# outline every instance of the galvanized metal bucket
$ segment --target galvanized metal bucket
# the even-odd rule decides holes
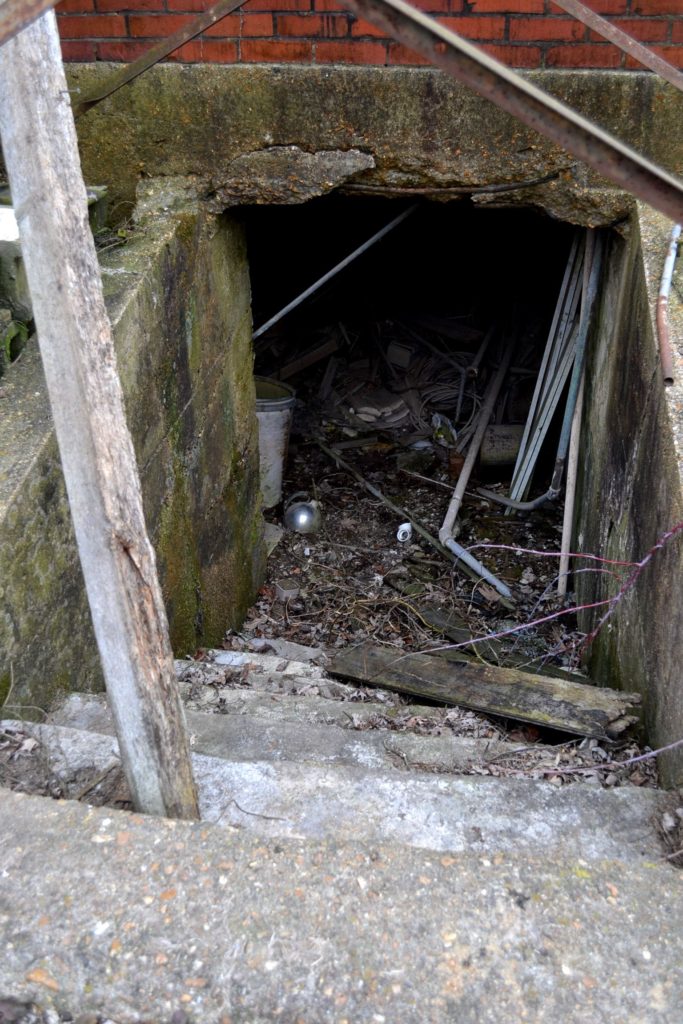
[[[279,381],[256,376],[255,380],[256,398],[256,411],[259,429],[260,482],[264,509],[272,508],[281,500],[283,471],[287,454],[289,435],[295,399],[295,392],[290,386]]]

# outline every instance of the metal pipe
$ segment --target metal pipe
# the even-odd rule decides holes
[[[252,334],[254,340],[264,333],[277,322],[303,302],[327,282],[402,222],[417,209],[418,204],[413,204],[372,236],[367,241],[357,248],[278,312]]]
[[[505,497],[486,489],[478,488],[478,493],[490,500],[509,508],[521,511],[532,511],[557,498],[560,493],[577,401],[584,370],[586,348],[592,310],[596,300],[601,268],[601,248],[591,229],[587,229],[587,250],[584,265],[584,283],[580,321],[575,351],[573,368],[551,484],[547,491],[535,499],[524,502]],[[590,266],[587,283],[585,274]]]
[[[453,556],[463,563],[461,569],[477,583],[482,577],[492,584],[506,601],[510,601],[510,590],[493,576],[475,559],[458,544],[444,545],[426,529],[420,521],[390,499],[378,488],[370,482],[340,456],[337,452],[330,448],[318,437],[312,437],[316,444],[341,468],[353,477],[371,494],[377,498],[403,520],[410,522],[414,530],[431,546],[441,554],[447,557]],[[506,607],[513,607],[512,603]]]
[[[493,325],[485,335],[479,347],[472,360],[467,368],[467,374],[472,378],[477,377],[479,365],[495,332],[495,328]]]
[[[618,27],[590,9],[578,0],[553,0],[557,5],[619,48],[637,61],[657,74],[678,89],[683,91],[683,73]]]
[[[460,545],[451,537],[441,541],[446,546],[456,558],[464,563],[484,580],[492,586],[504,597],[508,599],[512,597],[510,589],[475,558],[464,548]]]
[[[681,224],[676,224],[672,227],[670,242],[664,265],[657,302],[656,320],[663,380],[664,384],[668,386],[674,384],[673,359],[668,324],[668,300],[681,230]]]
[[[480,411],[478,424],[469,447],[468,452],[439,534],[439,541],[447,547],[447,540],[452,539],[453,529],[464,494],[497,398],[503,383],[513,352],[513,345],[508,343],[497,372],[490,382]]]
[[[584,368],[573,418],[567,466],[567,473],[560,560],[559,564],[557,592],[560,597],[566,597],[568,579],[571,541],[578,469],[578,461],[580,446],[580,437],[584,394],[585,372]]]
[[[494,193],[503,193],[538,186],[558,179],[561,175],[571,169],[571,165],[561,170],[556,170],[535,178],[508,182],[477,186],[431,186],[427,187],[413,186],[399,186],[377,185],[353,182],[340,186],[339,191],[345,194],[360,193],[380,195],[415,196],[425,196],[431,198],[438,198],[443,196],[456,195],[468,196],[477,194]]]
[[[564,466],[569,446],[573,418],[581,380],[583,376],[588,334],[592,311],[596,301],[601,269],[601,251],[600,240],[596,237],[593,229],[587,229],[586,238],[586,250],[584,260],[584,278],[583,299],[573,367],[566,407],[558,445],[557,462]],[[559,495],[561,477],[555,488]]]
[[[678,222],[683,221],[683,184],[618,140],[508,68],[429,17],[417,11],[403,0],[344,0],[346,6],[361,18],[371,22],[412,50],[417,52],[532,128],[540,132],[628,192],[637,196]]]
[[[485,488],[477,488],[477,493],[487,499],[511,509],[524,512],[536,510],[557,497],[557,495],[551,487],[546,492],[535,499],[528,501],[520,501],[504,496]]]

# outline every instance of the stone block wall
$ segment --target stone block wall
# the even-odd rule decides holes
[[[187,63],[280,63],[376,65],[422,65],[427,61],[345,10],[342,0],[249,0],[239,9],[178,50],[169,60]],[[412,0],[412,4],[513,68],[579,68],[626,69],[640,67],[632,59],[548,0]],[[156,42],[188,24],[198,11],[210,7],[212,0],[62,0],[57,9],[65,61],[132,61]],[[680,0],[591,0],[590,6],[673,64],[683,68],[683,11]]]

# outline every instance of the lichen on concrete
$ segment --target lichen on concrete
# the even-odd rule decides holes
[[[209,198],[212,206],[222,210],[231,206],[249,204],[278,204],[301,203],[330,192],[361,172],[374,168],[375,162],[371,155],[355,149],[343,151],[334,150],[309,153],[294,145],[269,147],[240,155],[228,165],[224,175],[212,185]]]
[[[200,210],[188,181],[147,183],[142,191],[136,230],[125,245],[105,255],[102,271],[128,419],[140,470],[146,520],[155,549],[176,654],[185,654],[200,645],[218,643],[227,627],[237,625],[256,591],[263,567],[262,521],[259,507],[257,441],[252,370],[249,278],[242,229],[227,216],[217,217]],[[32,345],[4,379],[0,414],[0,677],[12,676],[11,703],[46,707],[59,689],[92,690],[103,685],[37,349]]]

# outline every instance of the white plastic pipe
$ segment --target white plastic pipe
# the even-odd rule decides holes
[[[580,446],[580,438],[584,396],[585,373],[581,380],[572,422],[567,467],[566,484],[561,546],[561,554],[559,564],[558,595],[564,597],[567,592],[567,586],[569,566],[569,551],[571,542]]]
[[[478,424],[469,447],[468,452],[439,534],[439,541],[446,546],[446,542],[452,538],[453,530],[462,500],[487,427],[512,358],[513,347],[510,343],[504,353],[497,372],[490,382],[485,399],[480,411]]]

